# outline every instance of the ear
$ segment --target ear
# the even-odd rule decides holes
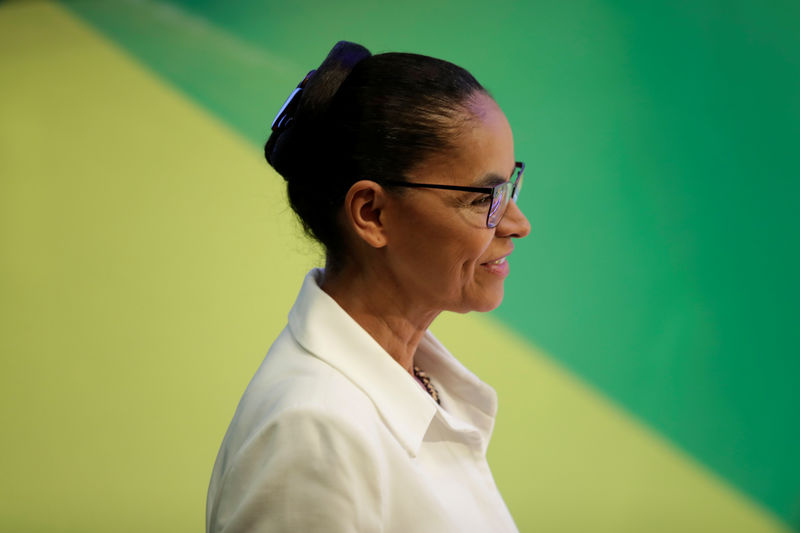
[[[347,223],[360,238],[369,245],[375,248],[380,248],[386,245],[387,241],[384,224],[383,210],[386,205],[387,197],[386,193],[382,187],[374,181],[366,180],[361,180],[351,186],[346,196],[344,206],[344,212]]]

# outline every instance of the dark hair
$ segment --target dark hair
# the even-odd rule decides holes
[[[418,54],[388,53],[374,55],[358,44],[342,41],[336,44],[317,70],[307,81],[289,127],[272,133],[265,146],[265,158],[287,182],[289,200],[307,232],[325,246],[329,261],[338,262],[344,252],[336,217],[349,188],[360,179],[385,180],[405,180],[405,174],[426,158],[451,148],[463,122],[469,119],[469,99],[477,92],[487,92],[468,71],[449,62]]]

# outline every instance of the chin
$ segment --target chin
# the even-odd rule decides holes
[[[451,311],[457,312],[463,314],[474,311],[479,312],[488,312],[494,310],[502,303],[504,292],[501,285],[500,290],[482,294],[481,297],[472,299],[469,301],[464,303]]]
[[[495,299],[490,302],[488,302],[483,306],[477,307],[473,310],[480,312],[488,312],[493,310],[500,306],[503,299],[502,294],[499,298]]]

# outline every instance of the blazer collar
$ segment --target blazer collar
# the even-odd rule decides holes
[[[393,358],[351,317],[326,293],[319,287],[318,282],[324,272],[320,269],[314,269],[306,276],[299,295],[289,314],[289,328],[293,336],[302,347],[340,372],[368,396],[395,437],[411,456],[416,456],[430,424],[437,412],[438,405]]]

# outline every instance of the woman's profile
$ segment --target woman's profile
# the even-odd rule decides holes
[[[418,54],[390,53],[373,55],[361,45],[340,41],[321,64],[300,82],[276,117],[265,150],[266,160],[286,180],[289,200],[307,232],[325,248],[326,266],[308,273],[282,333],[276,339],[242,397],[216,459],[208,493],[206,529],[210,532],[277,531],[316,532],[500,532],[518,531],[490,473],[486,453],[498,404],[494,390],[468,371],[427,329],[441,311],[488,311],[500,305],[515,239],[528,235],[530,224],[516,205],[525,166],[515,159],[512,133],[505,115],[483,86],[465,70],[448,62]]]

